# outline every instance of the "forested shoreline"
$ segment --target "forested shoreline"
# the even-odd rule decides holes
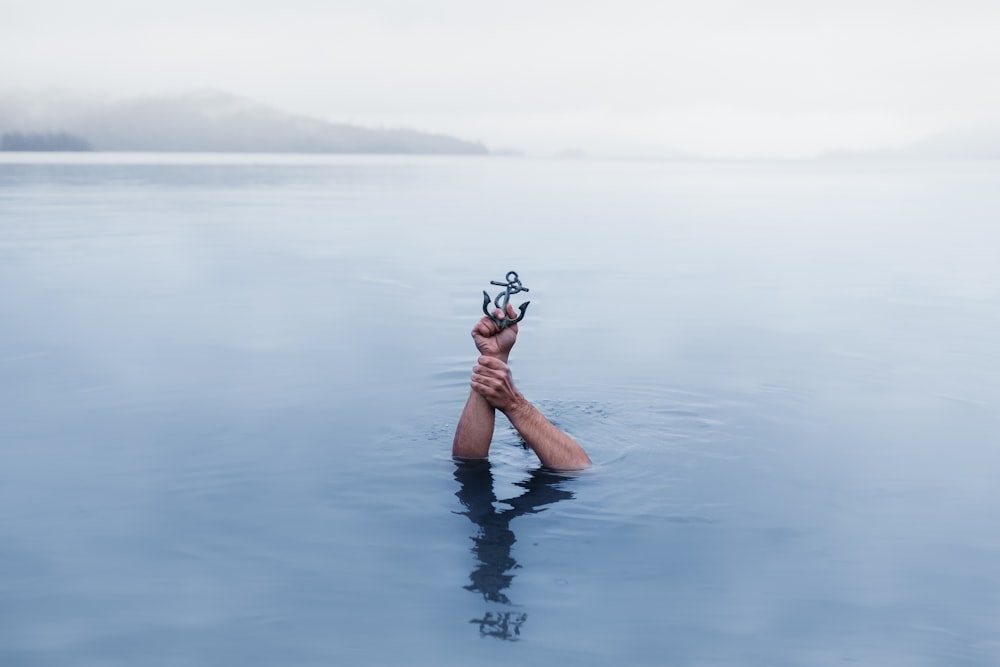
[[[86,139],[64,131],[44,132],[14,132],[4,133],[0,138],[0,151],[48,151],[57,152],[61,151],[82,152],[94,150]]]

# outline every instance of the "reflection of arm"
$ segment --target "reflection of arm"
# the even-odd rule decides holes
[[[472,381],[474,392],[482,395],[489,404],[503,411],[520,435],[536,454],[545,466],[559,470],[578,470],[588,467],[592,461],[578,443],[551,423],[529,402],[520,393],[514,385],[510,369],[504,361],[483,355],[479,359],[479,363],[475,366]]]
[[[467,510],[466,515],[476,524],[482,526],[491,519],[497,518],[497,512],[493,504],[497,501],[493,488],[493,480],[490,464],[487,460],[457,461],[454,473],[455,479],[461,484],[456,496]]]
[[[512,517],[545,511],[545,506],[574,497],[572,493],[561,486],[569,477],[542,469],[541,469],[533,471],[530,477],[514,484],[519,487],[523,488],[527,491],[519,496],[504,500],[505,504],[510,505],[512,509],[503,511],[510,513]]]
[[[453,443],[452,456],[466,458],[486,458],[488,454],[494,430],[495,418],[495,410],[484,397],[475,391],[471,391],[456,428]]]

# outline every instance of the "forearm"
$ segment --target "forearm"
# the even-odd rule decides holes
[[[520,395],[517,400],[504,411],[514,427],[544,465],[555,470],[579,470],[588,467],[591,463],[588,455],[577,442],[550,422],[529,402]]]
[[[452,455],[461,458],[487,458],[494,430],[495,420],[495,410],[484,397],[475,391],[471,391],[458,423],[453,442]]]

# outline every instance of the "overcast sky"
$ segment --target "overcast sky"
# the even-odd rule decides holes
[[[211,88],[249,97],[295,112],[366,125],[403,125],[481,140],[493,148],[509,146],[537,153],[580,147],[594,152],[643,154],[669,148],[718,156],[801,156],[830,150],[896,147],[938,132],[997,124],[1000,117],[1000,0],[687,1],[441,0],[402,1],[220,0],[0,0],[0,91],[47,88],[122,96]]]

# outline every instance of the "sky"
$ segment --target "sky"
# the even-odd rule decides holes
[[[413,127],[539,154],[578,149],[595,154],[642,156],[688,153],[714,157],[806,157],[831,151],[897,148],[936,134],[993,127],[1000,123],[1000,0],[990,0],[690,1],[480,0],[325,0],[170,0],[0,0],[0,95],[42,90],[121,97],[212,89],[247,97],[291,112],[371,126]]]

